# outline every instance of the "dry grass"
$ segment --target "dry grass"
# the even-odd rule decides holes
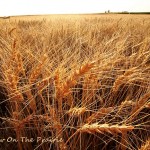
[[[111,149],[122,150],[135,150],[149,148],[150,128],[150,47],[150,16],[146,15],[85,15],[60,16],[48,16],[43,19],[40,17],[35,18],[31,17],[11,18],[10,19],[0,20],[0,88],[1,92],[0,96],[0,149],[6,150],[9,149],[30,150],[32,149],[45,150],[49,149],[53,150],[79,150],[77,149],[88,150],[107,150]],[[11,137],[19,141],[13,142],[1,141],[6,138]],[[33,138],[34,141],[30,142],[21,141],[21,137]],[[42,139],[37,141],[38,136]],[[50,137],[52,140],[45,140]]]

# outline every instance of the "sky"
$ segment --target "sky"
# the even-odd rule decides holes
[[[47,14],[70,14],[95,13],[104,12],[108,10],[112,12],[119,12],[123,11],[136,12],[150,12],[150,0],[0,0],[0,16],[5,16],[24,15],[28,15]]]

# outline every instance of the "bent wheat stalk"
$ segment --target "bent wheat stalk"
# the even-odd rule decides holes
[[[64,82],[61,88],[61,92],[59,93],[61,93],[63,97],[67,95],[68,95],[69,91],[70,93],[70,88],[72,88],[76,84],[78,79],[83,75],[85,74],[94,67],[95,62],[90,62],[92,63],[87,63],[81,67],[80,66],[79,70],[76,70],[70,78],[69,77],[65,83]]]
[[[62,99],[67,96],[70,92],[70,89],[74,86],[75,86],[80,77],[86,73],[94,67],[95,62],[90,62],[92,63],[87,63],[81,67],[80,66],[79,70],[75,71],[71,77],[67,79],[67,81],[63,83],[61,87],[56,87],[56,99],[58,102],[59,112],[62,113]],[[53,79],[57,80],[54,82],[58,83],[58,78],[57,76]]]

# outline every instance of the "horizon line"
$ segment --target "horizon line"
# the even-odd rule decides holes
[[[39,13],[35,14],[25,14],[11,15],[5,15],[1,16],[0,14],[0,18],[9,17],[13,17],[28,16],[40,16],[55,15],[94,15],[98,14],[96,15],[101,14],[150,14],[150,12],[142,11],[129,11],[131,12],[127,11],[120,11],[122,12],[118,11],[119,12],[116,11],[112,12],[109,10],[108,10],[104,12],[100,12],[86,13],[60,13],[56,14],[58,13],[43,14],[37,14]]]

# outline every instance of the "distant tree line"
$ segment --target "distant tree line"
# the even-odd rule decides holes
[[[150,14],[150,12],[130,12],[126,11],[118,12],[110,12],[110,10],[108,10],[104,12],[108,14],[110,13],[115,14]]]

